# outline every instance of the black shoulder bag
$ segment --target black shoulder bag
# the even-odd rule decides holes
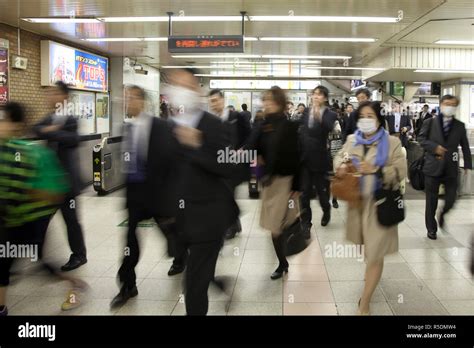
[[[376,190],[374,195],[378,221],[380,225],[388,227],[399,224],[401,222],[405,219],[405,212],[403,195],[401,193],[400,188],[394,190],[392,183],[388,189],[383,188],[383,174],[381,170],[378,170],[377,176],[382,182],[381,187]],[[397,172],[397,180],[399,181],[398,170]]]

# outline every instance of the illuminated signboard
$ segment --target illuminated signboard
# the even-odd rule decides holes
[[[104,92],[108,92],[108,60],[107,58],[79,50],[50,41],[41,41],[41,48],[42,67],[41,72],[41,84],[44,86],[51,86],[57,81],[62,81],[68,84],[73,88],[81,90]]]
[[[244,53],[243,36],[235,35],[228,35],[214,36],[172,36],[168,38],[168,51],[171,53]]]

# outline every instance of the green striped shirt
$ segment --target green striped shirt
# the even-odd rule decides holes
[[[7,228],[18,227],[30,222],[46,217],[55,213],[57,206],[48,201],[33,198],[32,183],[37,174],[36,167],[31,151],[33,151],[33,147],[17,143],[14,139],[0,142],[0,219],[2,224]]]

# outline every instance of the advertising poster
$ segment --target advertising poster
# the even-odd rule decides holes
[[[106,92],[107,90],[107,77],[108,61],[102,57],[75,50],[75,88],[82,89]]]
[[[84,135],[94,134],[95,132],[96,111],[95,104],[96,98],[94,93],[89,93],[76,91],[70,92],[69,103],[70,107],[69,112],[73,111],[73,115],[77,118],[78,122],[79,134]]]
[[[4,105],[8,102],[9,98],[8,79],[9,79],[8,72],[8,49],[2,48],[0,48],[0,105]]]
[[[54,85],[54,83],[58,81],[62,81],[68,85],[75,86],[75,50],[66,46],[50,44],[50,77],[49,79],[50,85]]]
[[[53,85],[57,81],[62,81],[76,89],[100,92],[108,92],[108,59],[94,54],[89,53],[66,46],[49,41],[42,41],[41,45],[42,53],[42,85]]]
[[[101,134],[110,132],[110,128],[109,105],[109,94],[104,94],[96,93],[96,111],[97,129],[97,133]]]

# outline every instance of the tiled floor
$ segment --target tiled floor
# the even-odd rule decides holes
[[[319,227],[321,213],[317,203],[313,200],[314,224],[312,244],[301,254],[291,257],[289,273],[283,280],[271,281],[268,277],[278,264],[273,250],[270,235],[259,227],[259,200],[239,199],[243,232],[227,243],[221,251],[217,266],[217,275],[229,276],[231,287],[226,295],[211,287],[209,292],[210,298],[209,315],[354,315],[364,283],[365,264],[355,257],[335,257],[326,252],[333,245],[351,245],[344,240],[345,216],[345,204],[333,211],[331,224],[325,228]],[[140,228],[138,232],[142,248],[141,260],[137,269],[139,295],[120,309],[111,311],[108,305],[118,290],[116,278],[126,227],[117,227],[126,217],[120,192],[104,197],[98,197],[89,192],[80,197],[79,207],[88,249],[88,263],[72,273],[88,282],[91,288],[82,306],[71,312],[61,313],[60,308],[67,289],[67,283],[51,283],[43,271],[38,271],[34,265],[26,264],[21,266],[22,276],[14,276],[9,293],[8,304],[12,315],[181,315],[185,313],[182,292],[182,275],[167,277],[171,259],[166,256],[165,239],[156,228]],[[424,200],[407,200],[407,218],[399,227],[400,251],[386,258],[383,277],[373,296],[371,312],[378,315],[423,315],[474,314],[474,285],[468,264],[471,255],[470,240],[474,223],[474,200],[464,199],[458,202],[454,211],[447,217],[448,233],[440,233],[437,241],[428,240],[424,233]],[[58,263],[64,262],[69,255],[62,216],[55,216],[50,227],[46,254]]]

